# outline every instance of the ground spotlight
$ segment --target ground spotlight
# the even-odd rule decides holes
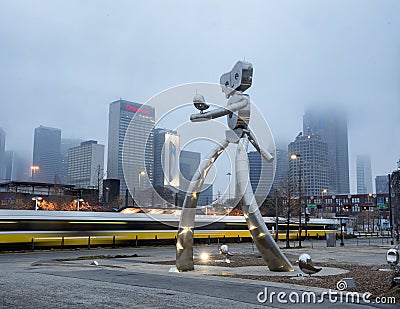
[[[208,261],[209,257],[209,254],[206,252],[202,252],[200,255],[200,259],[203,261]]]

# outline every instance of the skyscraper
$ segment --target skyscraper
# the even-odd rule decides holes
[[[274,170],[275,159],[272,163],[268,163],[263,159],[262,159],[260,154],[256,151],[252,151],[248,153],[250,183],[254,194],[258,196],[267,196],[270,191],[273,182],[274,176]]]
[[[350,192],[349,173],[348,144],[347,121],[345,113],[337,110],[324,109],[318,108],[311,108],[306,110],[303,120],[303,132],[304,136],[311,136],[316,135],[321,137],[321,141],[326,142],[328,146],[328,166],[329,184],[328,191],[332,194],[346,194]]]
[[[179,167],[181,176],[180,183],[180,190],[186,192],[188,188],[188,186],[194,175],[201,161],[201,153],[183,150],[180,152],[179,159]]]
[[[35,129],[34,136],[33,161],[33,165],[38,167],[39,169],[34,172],[34,177],[33,181],[49,183],[60,183],[59,175],[60,155],[61,131],[60,129],[41,126]]]
[[[371,163],[370,158],[368,155],[357,155],[356,160],[356,166],[357,188],[357,194],[366,194],[371,193],[373,192],[372,183]]]
[[[127,187],[127,181],[130,185],[131,190],[144,190],[149,186],[148,182],[144,181],[143,174],[146,173],[150,183],[153,179],[153,142],[153,131],[155,120],[155,111],[153,107],[120,99],[110,104],[109,115],[108,148],[107,173],[107,178],[120,179],[120,196],[124,198]],[[145,162],[140,161],[145,153]],[[126,167],[125,172],[123,166],[123,160]],[[146,132],[150,132],[149,136]],[[128,130],[129,134],[126,134]]]
[[[388,175],[384,175],[380,176],[376,176],[375,178],[375,182],[376,192],[378,194],[388,194],[389,192],[389,179]]]
[[[62,138],[61,140],[60,153],[60,169],[59,173],[60,177],[60,182],[64,184],[68,184],[68,150],[71,148],[79,146],[83,140],[77,139]]]
[[[327,188],[329,183],[328,172],[328,146],[326,142],[323,142],[319,136],[303,136],[299,134],[294,141],[289,144],[288,151],[291,154],[296,154],[301,156],[295,160],[290,160],[289,165],[290,181],[295,184],[299,183],[299,178],[301,175],[301,195],[320,195],[323,189]]]
[[[276,149],[276,156],[275,160],[276,164],[276,169],[272,189],[280,190],[281,186],[289,175],[289,160],[288,151],[283,149]]]
[[[179,153],[180,149],[179,140],[179,136],[176,131],[159,128],[154,129],[154,166],[153,187],[174,186],[177,190],[179,186]]]
[[[1,128],[0,129],[0,182],[4,182],[6,181],[5,172],[5,143],[6,135],[5,131]]]
[[[80,188],[86,188],[91,187],[98,188],[100,194],[103,180],[104,162],[104,145],[97,144],[97,141],[90,140],[81,143],[79,146],[68,149],[68,183]]]

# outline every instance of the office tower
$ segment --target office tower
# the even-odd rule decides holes
[[[346,194],[350,192],[349,173],[348,144],[347,121],[345,113],[339,110],[327,109],[323,109],[316,107],[318,108],[307,109],[303,118],[303,132],[304,136],[311,136],[316,135],[321,137],[321,141],[326,142],[328,146],[328,153],[329,183],[328,192],[331,194]]]
[[[68,149],[68,183],[74,185],[79,188],[90,188],[88,187],[99,189],[99,194],[101,191],[101,187],[103,182],[104,160],[104,145],[97,144],[97,141],[90,140],[81,143],[79,146]]]
[[[327,188],[329,183],[328,168],[328,146],[326,142],[323,142],[319,136],[303,136],[299,134],[294,141],[289,144],[288,149],[289,154],[295,154],[300,156],[295,159],[290,159],[289,166],[290,182],[296,185],[299,183],[299,178],[301,175],[301,192],[302,196],[308,195],[309,196],[316,196],[321,194],[322,190]]]
[[[275,160],[271,163],[266,162],[257,151],[253,151],[248,153],[250,183],[254,194],[258,196],[267,196],[270,191],[274,178],[274,168]]]
[[[5,151],[4,160],[5,173],[4,180],[7,181],[21,180],[21,174],[19,169],[20,167],[18,163],[18,159],[15,152],[8,150],[10,151]]]
[[[183,150],[180,152],[179,159],[179,166],[181,175],[180,178],[180,190],[186,192],[188,188],[188,186],[194,175],[201,161],[201,153]]]
[[[275,162],[276,166],[275,175],[272,187],[272,190],[280,190],[281,186],[285,181],[289,175],[289,160],[288,151],[283,149],[276,149],[276,153]]]
[[[145,172],[150,182],[153,182],[153,153],[153,131],[155,120],[155,111],[153,107],[120,99],[110,104],[109,115],[108,148],[107,173],[107,178],[120,179],[120,197],[124,198],[128,181],[131,191],[147,189],[151,184],[146,181]],[[145,162],[140,162],[144,154]],[[123,161],[126,168],[124,174]],[[134,196],[134,191],[130,193]]]
[[[60,182],[63,184],[68,184],[68,150],[71,148],[79,146],[83,140],[77,139],[62,138],[61,140],[60,153],[60,169],[59,173],[60,177]]]
[[[180,152],[179,136],[176,131],[166,129],[156,128],[154,131],[154,164],[153,187],[160,187],[169,186],[178,189],[179,187],[179,150]]]
[[[1,128],[0,129],[0,183],[3,182],[5,182],[7,179],[5,173],[5,143],[6,135],[5,131]]]
[[[199,196],[197,205],[199,206],[203,206],[210,205],[213,201],[213,184],[208,184],[204,183],[202,187],[202,190]]]
[[[357,155],[356,160],[356,166],[357,188],[357,194],[364,194],[373,193],[372,182],[371,164],[370,157],[366,155]]]
[[[34,135],[33,162],[33,166],[38,168],[36,170],[32,170],[32,181],[48,183],[60,183],[59,175],[60,155],[61,131],[60,129],[42,126],[35,128]]]
[[[375,182],[376,194],[388,194],[389,192],[389,179],[388,175],[383,175],[381,176],[376,176],[375,178]]]

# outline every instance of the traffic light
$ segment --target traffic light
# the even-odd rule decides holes
[[[308,222],[310,221],[310,214],[308,213],[306,213],[305,217],[305,221]]]
[[[351,209],[351,205],[344,205],[344,209],[346,210],[350,210]]]
[[[322,207],[322,205],[321,204],[317,204],[317,209],[321,209]]]
[[[369,210],[369,206],[362,206],[362,210]]]

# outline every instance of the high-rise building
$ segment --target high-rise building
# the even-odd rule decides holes
[[[180,181],[180,190],[184,192],[186,192],[188,188],[188,186],[194,175],[201,161],[201,153],[183,150],[180,152],[179,159],[179,166],[181,178]]]
[[[289,160],[288,151],[283,149],[276,149],[276,153],[275,162],[276,166],[275,175],[272,187],[272,190],[280,190],[281,187],[289,175]]]
[[[79,188],[98,188],[100,193],[103,181],[104,161],[104,145],[97,144],[97,141],[90,140],[81,143],[79,146],[68,149],[68,183],[74,185]]]
[[[320,195],[322,191],[327,188],[329,183],[328,172],[328,146],[326,142],[323,142],[319,136],[303,136],[299,134],[294,141],[289,144],[288,149],[288,153],[299,155],[299,157],[289,162],[289,167],[290,181],[294,184],[299,184],[299,177],[301,177],[301,192],[302,196],[307,195]]]
[[[326,142],[328,146],[328,165],[329,185],[328,190],[330,194],[345,194],[350,193],[349,170],[348,145],[347,119],[345,113],[338,110],[334,110],[317,108],[311,108],[306,110],[303,120],[303,132],[304,136],[311,136],[316,135],[321,137],[321,141]]]
[[[35,128],[34,137],[33,160],[33,165],[39,168],[32,171],[34,174],[32,178],[35,182],[56,183],[60,183],[59,173],[60,159],[61,130],[60,129],[42,126]]]
[[[260,154],[256,151],[252,151],[248,153],[250,183],[252,187],[253,193],[258,196],[267,196],[270,191],[274,178],[274,164],[276,163],[275,159],[272,163],[268,163],[263,159],[262,159]]]
[[[389,192],[389,179],[388,175],[383,175],[381,176],[376,176],[375,178],[375,182],[376,194],[388,194]]]
[[[144,190],[148,188],[150,184],[142,176],[145,172],[149,181],[153,182],[153,153],[153,131],[155,120],[155,111],[153,107],[120,99],[110,104],[109,113],[108,149],[107,170],[107,178],[120,179],[120,197],[125,197],[125,193],[128,188],[127,182],[131,190]],[[141,162],[144,156],[146,162]],[[135,193],[131,192],[132,196]]]
[[[208,184],[204,183],[202,187],[202,190],[199,196],[197,205],[199,206],[203,206],[210,205],[213,201],[213,184]]]
[[[5,131],[1,128],[0,129],[0,182],[4,182],[7,180],[5,176],[5,143],[6,135]]]
[[[5,174],[4,179],[7,181],[19,180],[19,176],[18,165],[16,154],[14,151],[5,151],[4,159],[5,169]]]
[[[180,177],[179,176],[179,153],[180,149],[179,140],[179,136],[176,131],[166,129],[156,128],[154,131],[154,165],[153,186],[158,187],[169,186],[178,189]]]
[[[370,158],[368,155],[357,155],[356,160],[356,166],[357,188],[357,194],[366,194],[371,193],[373,192],[372,181],[371,163]]]
[[[60,181],[63,185],[68,183],[68,150],[71,148],[79,146],[83,140],[77,139],[62,138],[61,140],[60,151],[60,169],[59,173],[60,177]]]

